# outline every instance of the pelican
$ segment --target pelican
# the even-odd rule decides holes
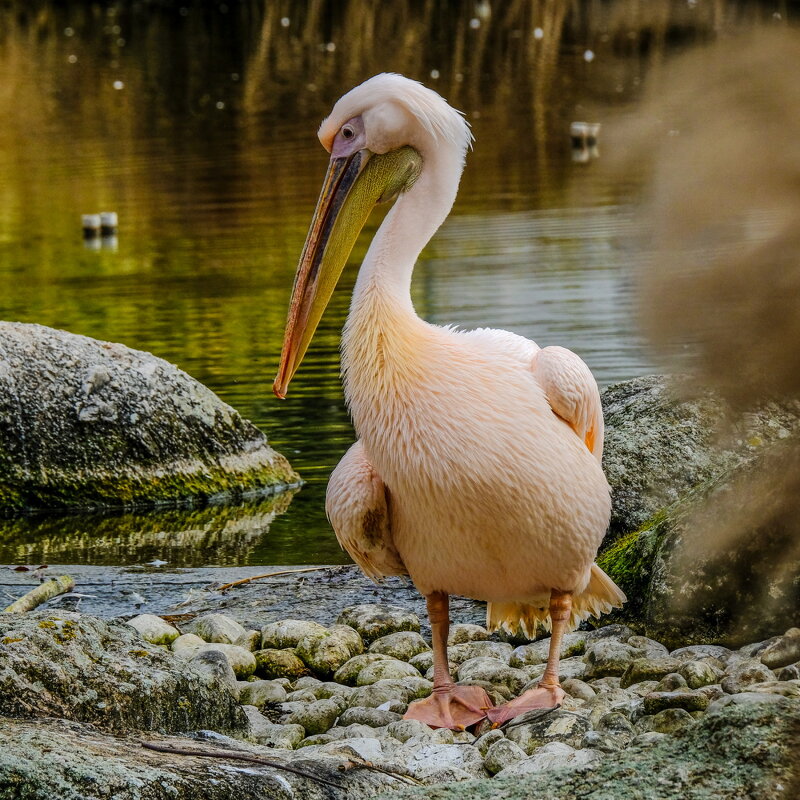
[[[455,198],[472,136],[466,119],[434,91],[398,74],[379,74],[340,97],[318,131],[319,141],[332,156],[296,273],[274,393],[284,398],[356,240],[372,208],[379,202],[395,201],[372,241],[359,271],[341,344],[344,392],[358,438],[331,474],[325,508],[339,542],[369,578],[408,574],[426,600],[432,632],[434,670],[432,695],[411,704],[405,716],[435,727],[461,729],[487,718],[496,726],[530,709],[557,707],[563,699],[558,670],[562,636],[590,615],[598,616],[625,601],[623,593],[593,562],[610,518],[610,490],[601,468],[603,419],[598,389],[590,370],[578,356],[563,347],[538,347],[534,342],[504,330],[481,329],[466,331],[432,325],[417,316],[409,296],[412,271],[418,255],[448,215]],[[447,664],[448,598],[451,593],[486,601],[488,629],[523,630],[532,639],[539,625],[551,630],[549,657],[539,685],[506,704],[495,708],[482,687],[455,685]]]

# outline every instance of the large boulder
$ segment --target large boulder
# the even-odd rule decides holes
[[[201,501],[213,496],[236,498],[250,492],[271,492],[297,483],[298,478],[284,457],[269,448],[265,435],[210,391],[178,368],[148,353],[33,324],[0,322],[0,516],[36,509],[97,508]]]
[[[25,614],[0,614],[0,715],[21,718],[48,716],[88,722],[108,731],[150,730],[164,732],[190,731],[199,729],[236,730],[245,727],[246,721],[233,690],[211,672],[196,670],[166,650],[148,642],[131,626],[70,612],[37,611]]]

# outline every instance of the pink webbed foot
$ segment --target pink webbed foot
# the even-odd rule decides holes
[[[483,688],[476,686],[451,686],[435,690],[429,697],[411,703],[403,718],[418,720],[434,728],[447,728],[453,730],[464,730],[486,718],[488,710],[493,708],[492,702]]]
[[[517,716],[536,709],[554,709],[560,706],[565,696],[565,692],[558,686],[540,686],[522,693],[523,694],[503,705],[489,709],[486,713],[487,718],[491,721],[493,729],[499,727]]]

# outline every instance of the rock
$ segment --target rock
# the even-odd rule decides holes
[[[620,642],[625,643],[634,635],[634,631],[626,625],[618,623],[608,623],[594,629],[583,632],[586,646],[603,639],[612,639]],[[605,621],[609,617],[604,617]]]
[[[703,694],[677,690],[679,691],[652,692],[643,698],[643,709],[646,714],[655,714],[665,709],[678,708],[691,712],[698,711],[703,711],[709,706],[709,697]]]
[[[786,681],[774,680],[752,684],[747,687],[749,692],[762,693],[777,694],[789,697],[800,697],[800,681],[790,680]]]
[[[172,641],[171,649],[176,653],[180,653],[187,650],[190,653],[194,653],[206,644],[206,642],[194,634],[182,634]]]
[[[783,681],[800,679],[800,662],[775,670],[779,680]]]
[[[273,723],[263,716],[254,705],[244,705],[243,710],[247,717],[248,725],[244,738],[253,742],[275,748],[288,749],[295,749],[304,738],[304,730],[302,726],[294,724],[281,725]]]
[[[144,640],[153,644],[164,645],[169,645],[177,639],[180,635],[179,631],[160,617],[149,614],[141,614],[125,622],[135,629]]]
[[[596,692],[590,685],[576,678],[568,678],[562,681],[562,689],[574,698],[586,701],[596,697]]]
[[[492,658],[508,664],[513,649],[511,645],[505,642],[483,641],[479,640],[455,645],[448,648],[448,657],[450,661],[458,665],[475,658]]]
[[[297,655],[294,650],[263,649],[252,653],[256,660],[256,673],[263,678],[269,679],[286,678],[293,680],[310,673],[305,664]]]
[[[400,631],[377,639],[369,646],[368,653],[374,653],[385,654],[401,661],[408,662],[416,655],[431,651],[430,647],[418,632],[411,631]]]
[[[392,679],[401,680],[406,677],[419,677],[419,671],[413,666],[400,660],[388,658],[388,659],[374,662],[360,671],[357,677],[356,683],[359,687],[373,684],[381,680]]]
[[[473,641],[488,640],[490,635],[488,631],[485,627],[479,625],[466,623],[459,623],[450,626],[448,634],[448,646],[452,646]]]
[[[679,673],[685,680],[688,686],[692,689],[697,689],[703,686],[719,683],[724,675],[723,671],[706,662],[694,661],[686,661],[679,669]]]
[[[234,673],[239,680],[244,679],[255,673],[257,666],[256,657],[249,651],[236,645],[217,643],[210,643],[205,645],[192,656],[192,662],[204,653],[210,651],[214,651],[222,653],[228,661]]]
[[[233,645],[239,638],[246,637],[247,633],[244,627],[226,615],[213,613],[197,617],[183,626],[186,632],[195,634],[205,641],[211,643],[219,643]]]
[[[21,717],[48,716],[88,722],[108,731],[152,730],[168,732],[206,728],[234,730],[245,724],[233,689],[176,660],[171,652],[144,641],[132,626],[65,611],[34,611],[23,614],[0,614],[0,715]]]
[[[401,715],[390,711],[376,708],[362,707],[350,707],[341,713],[338,721],[338,725],[345,726],[355,724],[365,725],[374,728],[388,726],[393,723],[401,721]]]
[[[414,777],[426,783],[437,783],[457,781],[469,778],[486,776],[483,766],[483,759],[479,752],[470,747],[452,744],[427,743],[412,747],[407,743],[401,763]]]
[[[426,651],[415,656],[409,660],[409,663],[417,669],[424,676],[433,665],[433,651]],[[457,669],[457,666],[453,662],[448,660],[450,667],[451,673]]]
[[[478,737],[475,742],[475,745],[478,750],[484,757],[488,751],[489,747],[497,741],[505,738],[504,732],[498,728],[496,729],[490,729]]]
[[[633,660],[641,655],[641,651],[620,642],[602,639],[590,644],[587,648],[585,658],[587,666],[586,677],[591,679],[605,677],[622,676]]]
[[[731,653],[730,649],[718,645],[698,644],[679,648],[671,652],[670,656],[681,661],[700,661],[711,658],[724,662],[727,660]]]
[[[295,712],[286,720],[286,724],[297,724],[303,727],[307,736],[327,732],[334,724],[341,711],[339,704],[335,699],[316,700],[306,705],[301,709]]]
[[[324,677],[331,676],[342,666],[354,656],[363,652],[363,642],[355,630],[347,626],[339,625],[330,628],[323,633],[312,633],[303,638],[299,643],[296,650],[298,657],[316,674]]]
[[[315,634],[322,635],[328,631],[325,627],[314,622],[310,621],[288,619],[268,624],[261,629],[261,649],[278,649],[295,648],[301,640],[310,635]]]
[[[651,716],[642,717],[636,724],[636,729],[641,732],[648,731],[654,731],[666,734],[675,734],[683,731],[695,724],[695,721],[689,712],[681,708],[668,708],[657,713]]]
[[[601,732],[608,734],[620,747],[628,744],[635,734],[634,727],[625,715],[619,712],[613,711],[602,715],[597,722],[597,729]]]
[[[557,742],[577,747],[590,726],[589,721],[584,717],[572,712],[557,709],[543,715],[531,722],[518,723],[516,719],[506,729],[506,737],[517,744],[529,754],[546,744]]]
[[[604,732],[593,730],[589,730],[584,736],[580,745],[580,749],[590,748],[598,750],[605,753],[618,752],[623,746],[616,737]]]
[[[288,693],[286,700],[287,702],[307,704],[308,703],[313,702],[318,699],[312,689],[300,689]]]
[[[432,683],[421,678],[415,679],[407,678],[401,681],[395,680],[381,680],[372,685],[355,688],[349,699],[349,707],[362,706],[375,708],[394,701],[402,705],[407,704],[413,700],[428,696],[432,689]],[[390,710],[401,712],[396,706]]]
[[[520,668],[526,666],[546,663],[549,653],[550,637],[530,644],[517,647],[511,654],[509,661],[510,666]],[[565,634],[560,649],[560,657],[564,659],[585,654],[586,636],[583,632],[576,631]]]
[[[348,744],[352,744],[351,740],[358,739],[367,739],[374,740],[378,731],[368,726],[356,723],[341,726],[337,725],[329,729],[326,733],[314,734],[306,737],[299,743],[298,748],[304,748],[315,747],[345,740],[348,740]],[[327,749],[326,752],[331,752],[331,749]],[[314,751],[305,751],[308,753]]]
[[[257,680],[250,682],[239,682],[239,701],[244,705],[250,705],[255,707],[260,710],[266,705],[274,703],[281,703],[286,700],[287,694],[284,687],[275,681],[265,680]]]
[[[581,679],[587,676],[589,670],[583,657],[574,657],[559,660],[559,679],[561,682],[572,679]],[[531,681],[538,681],[544,673],[547,665],[543,663],[525,667],[524,671]]]
[[[489,747],[484,758],[484,767],[489,773],[493,775],[519,761],[526,759],[528,755],[524,750],[512,741],[504,738],[500,738]]]
[[[662,678],[657,684],[654,690],[661,692],[669,692],[688,688],[688,683],[681,673],[669,673]]]
[[[463,786],[410,787],[394,790],[391,800],[460,800],[466,796],[477,798],[572,800],[576,798],[691,798],[695,800],[739,800],[745,796],[754,800],[771,800],[779,796],[790,796],[797,749],[800,745],[797,726],[798,702],[778,697],[785,705],[757,705],[726,707],[716,714],[708,713],[680,737],[646,734],[637,736],[637,745],[607,755],[593,764],[591,770],[563,770],[495,777]],[[742,695],[725,697],[730,701]],[[516,770],[525,761],[509,769]]]
[[[334,681],[321,682],[315,687],[312,690],[317,699],[327,699],[337,697],[349,698],[352,693],[352,687],[339,684]]]
[[[726,712],[731,705],[750,707],[755,706],[761,706],[791,708],[797,708],[796,704],[792,704],[790,700],[778,693],[752,692],[743,692],[731,695],[725,695],[709,704],[707,711],[708,715],[720,714]]]
[[[760,662],[754,659],[745,659],[730,668],[725,678],[721,682],[722,689],[729,694],[739,693],[752,684],[768,681],[773,681],[775,677],[774,673]]]
[[[796,628],[791,628],[780,638],[766,647],[760,654],[760,659],[763,664],[769,668],[774,670],[786,666],[800,660],[800,629]]]
[[[193,654],[189,660],[189,667],[196,673],[203,675],[208,682],[212,682],[218,685],[227,687],[235,698],[239,699],[239,684],[235,673],[226,654],[210,648],[204,651]]]
[[[563,767],[569,767],[573,769],[587,765],[603,757],[595,750],[578,750],[558,742],[554,742],[543,747],[533,755],[526,759],[515,763],[498,773],[497,778],[514,778],[525,775],[540,773]]]
[[[417,615],[401,607],[385,604],[365,604],[350,607],[343,610],[337,619],[338,624],[350,626],[358,632],[365,642],[370,643],[377,639],[399,631],[420,631],[420,623]]]
[[[645,636],[634,635],[629,638],[626,643],[630,646],[642,650],[645,657],[653,659],[669,656],[669,650],[662,644]]]
[[[461,664],[458,669],[458,680],[463,683],[476,681],[505,686],[513,694],[519,694],[528,682],[528,676],[524,671],[512,668],[493,658],[480,657],[469,659]]]
[[[0,419],[5,420],[0,433],[0,486],[0,516],[36,509],[68,509],[154,505],[203,500],[212,496],[236,498],[249,491],[274,491],[299,481],[286,460],[270,448],[264,435],[206,388],[163,359],[122,346],[32,324],[0,322]]]
[[[681,666],[680,662],[667,656],[656,658],[637,658],[627,665],[621,676],[620,687],[626,688],[642,681],[651,680],[658,680],[671,673],[677,673]]]
[[[261,632],[257,630],[247,630],[244,635],[240,637],[233,643],[244,648],[251,652],[255,652],[261,648]]]
[[[387,728],[388,734],[401,742],[405,742],[413,738],[423,740],[432,736],[434,730],[429,727],[420,721],[411,719],[407,720],[402,719],[388,724]]]
[[[335,673],[333,677],[336,682],[350,686],[355,686],[357,682],[358,676],[363,669],[376,662],[389,660],[390,656],[380,653],[365,653],[353,657],[344,663]]]

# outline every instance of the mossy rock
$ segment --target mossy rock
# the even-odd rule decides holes
[[[178,368],[148,353],[37,325],[0,322],[0,515],[9,516],[30,510],[108,508],[200,503],[210,499],[230,499],[287,488],[300,480],[285,459],[270,448],[263,433],[210,391]]]
[[[292,680],[311,674],[309,670],[293,649],[272,649],[268,648],[253,652],[256,662],[256,672],[261,678],[270,679],[286,678]]]

